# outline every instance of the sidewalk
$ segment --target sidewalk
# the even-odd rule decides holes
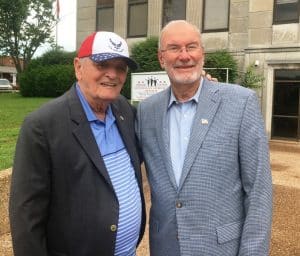
[[[272,171],[273,185],[273,221],[272,232],[271,249],[270,256],[295,256],[300,255],[300,177],[300,143],[276,141],[271,141],[270,146],[270,155]]]

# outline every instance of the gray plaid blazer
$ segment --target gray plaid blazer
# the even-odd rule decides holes
[[[167,110],[170,94],[170,88],[147,99],[139,104],[136,128],[143,152],[148,179],[151,187],[151,196],[152,204],[150,212],[150,246],[151,256],[236,256],[259,256],[268,255],[272,214],[272,187],[268,143],[256,95],[254,91],[235,85],[216,83],[205,80],[199,98],[196,114],[193,123],[188,147],[179,186],[177,187],[172,168],[169,149]]]

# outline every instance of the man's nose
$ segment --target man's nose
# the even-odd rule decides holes
[[[190,59],[190,55],[186,48],[187,47],[182,47],[178,54],[178,57],[181,59]]]
[[[111,78],[113,78],[117,77],[117,73],[118,73],[116,68],[114,67],[109,67],[108,69],[107,67],[106,74],[107,76]]]

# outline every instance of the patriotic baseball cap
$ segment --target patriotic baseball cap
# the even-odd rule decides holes
[[[136,62],[132,59],[129,56],[128,46],[125,40],[113,32],[99,31],[100,32],[95,32],[89,35],[83,42],[80,47],[77,55],[79,58],[88,57],[92,60],[97,63],[108,60],[116,58],[123,58],[131,69],[137,69],[138,66]]]

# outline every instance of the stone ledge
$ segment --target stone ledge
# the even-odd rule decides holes
[[[0,236],[4,234],[6,234],[10,232],[9,220],[8,215],[8,203],[10,186],[12,169],[10,169],[12,168],[0,171]]]

